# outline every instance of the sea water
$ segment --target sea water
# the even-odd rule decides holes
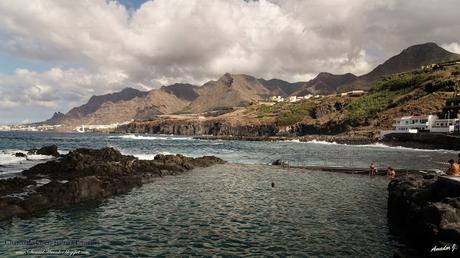
[[[190,156],[214,155],[227,160],[228,164],[196,169],[178,176],[164,177],[125,194],[71,208],[46,211],[29,218],[5,221],[0,224],[0,256],[14,256],[29,252],[73,251],[92,256],[213,256],[335,256],[344,257],[348,256],[389,257],[401,243],[391,234],[386,216],[386,204],[388,180],[384,177],[375,177],[279,168],[267,165],[278,158],[294,164],[365,167],[374,161],[379,167],[391,166],[402,169],[442,170],[445,166],[445,161],[456,156],[455,152],[440,150],[420,150],[377,145],[353,146],[316,142],[257,142],[197,140],[189,137],[141,135],[1,132],[0,137],[0,173],[14,176],[18,170],[52,157],[37,157],[30,161],[10,157],[13,153],[52,144],[58,144],[61,154],[80,147],[98,148],[110,146],[143,159],[151,159],[157,154],[179,153]]]

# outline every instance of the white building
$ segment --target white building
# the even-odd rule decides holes
[[[300,100],[296,97],[298,96],[289,96],[288,98],[288,102],[296,102]]]
[[[451,133],[455,131],[455,127],[456,125],[459,121],[459,119],[437,119],[431,129],[430,132],[437,133]]]
[[[283,97],[279,96],[271,96],[269,100],[273,102],[283,102],[285,99]]]
[[[300,98],[307,100],[313,97],[313,95],[312,94],[308,94],[302,97],[297,97]]]
[[[341,93],[340,94],[341,97],[348,96],[356,97],[361,96],[365,94],[365,91],[363,90],[354,90],[352,91]]]
[[[387,130],[381,131],[381,136],[392,133],[411,133],[426,132],[430,132],[435,122],[439,118],[435,115],[429,115],[425,116],[406,116],[396,120],[398,122],[393,125],[393,130]]]

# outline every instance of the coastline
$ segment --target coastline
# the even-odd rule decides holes
[[[243,136],[221,135],[208,135],[204,136],[191,136],[195,139],[208,140],[230,140],[253,141],[288,141],[311,142],[313,141],[335,143],[340,144],[358,145],[373,144],[379,142],[374,139],[370,137],[353,137],[337,135],[316,135],[294,136]]]
[[[226,162],[214,157],[190,158],[180,155],[157,155],[154,160],[140,160],[132,156],[124,155],[112,148],[105,148],[101,149],[80,149],[74,150],[53,160],[41,163],[22,173],[16,179],[0,180],[0,220],[7,220],[14,217],[28,218],[38,213],[42,213],[49,209],[58,209],[71,207],[129,192],[140,186],[157,180],[163,176],[182,174],[196,167],[205,167]],[[280,168],[279,173],[290,173],[290,169],[296,172],[303,170],[307,173],[317,171],[331,173],[330,178],[340,174],[356,175],[362,178],[373,178],[368,176],[368,168],[346,166],[342,167],[332,166],[293,166],[278,160],[278,164],[272,163],[273,168]],[[401,181],[409,177],[435,176],[435,172],[427,174],[415,169],[399,169],[397,166],[398,176],[395,180]],[[386,173],[381,173],[376,176],[386,184]],[[278,187],[278,181],[269,178],[268,184],[274,181]],[[263,170],[268,165],[259,164]],[[22,194],[24,189],[28,191],[27,195]]]
[[[112,134],[115,135],[133,135],[163,136],[167,137],[171,136],[186,137],[190,137],[194,139],[205,140],[240,141],[259,141],[272,142],[281,141],[306,142],[351,145],[365,145],[382,144],[391,147],[400,147],[425,150],[435,150],[460,151],[460,136],[456,136],[432,133],[423,133],[415,134],[401,133],[397,134],[393,133],[380,138],[371,133],[367,136],[360,134],[353,135],[339,134],[312,134],[299,136],[290,134],[286,135],[224,135],[220,134],[216,135],[208,134],[188,134],[156,133],[141,131],[129,131],[112,130],[108,131],[98,131],[84,132],[89,134],[94,133]],[[74,131],[41,131],[38,133],[78,133]],[[3,131],[6,132],[18,132],[16,131]]]

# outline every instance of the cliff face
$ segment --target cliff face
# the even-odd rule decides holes
[[[224,136],[247,137],[247,138],[256,137],[270,137],[274,136],[285,137],[290,137],[312,135],[335,135],[344,132],[348,125],[326,124],[323,125],[298,123],[287,126],[279,126],[274,123],[257,123],[253,124],[243,123],[233,123],[227,120],[215,119],[211,119],[204,121],[196,119],[180,120],[182,119],[165,119],[158,119],[147,121],[135,121],[126,125],[119,126],[115,131],[121,133],[137,133],[160,134],[169,134],[180,135],[199,136],[203,135]]]
[[[274,124],[256,125],[233,125],[223,121],[206,121],[190,120],[186,121],[180,120],[175,120],[161,119],[154,121],[140,121],[121,126],[117,130],[118,132],[129,133],[169,134],[180,135],[204,135],[227,136],[231,135],[234,136],[259,137],[278,135],[279,130]]]

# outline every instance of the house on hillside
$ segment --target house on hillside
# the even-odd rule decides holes
[[[308,94],[304,96],[297,96],[297,99],[300,100],[307,100],[313,97],[313,95],[312,94]]]
[[[459,121],[459,119],[436,119],[430,131],[430,132],[435,133],[451,133],[455,131],[455,127],[456,125]]]
[[[282,102],[286,100],[282,97],[280,96],[279,96],[271,96],[269,99],[269,101],[276,102]]]
[[[343,97],[347,96],[354,97],[356,97],[363,96],[365,93],[365,91],[363,90],[355,90],[351,91],[337,94],[340,96]]]
[[[423,132],[428,133],[443,133],[447,134],[452,133],[456,131],[460,131],[460,119],[456,118],[454,119],[450,119],[440,118],[436,115],[429,115],[425,116],[406,116],[395,120],[398,122],[394,124],[392,130],[383,130],[380,134],[382,137],[387,134],[394,133],[419,133]]]
[[[289,96],[288,98],[288,102],[292,102],[291,103],[299,101],[300,99],[297,98],[297,96]]]
[[[435,122],[439,118],[435,115],[429,115],[425,116],[405,116],[396,120],[396,122],[393,126],[392,130],[384,130],[380,132],[382,137],[387,134],[394,133],[411,133],[426,132],[430,132]]]

